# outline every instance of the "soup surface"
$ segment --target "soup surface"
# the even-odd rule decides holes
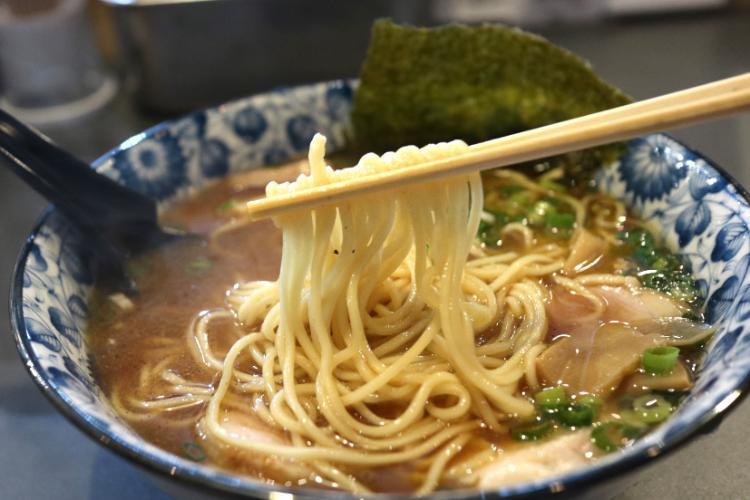
[[[700,322],[700,299],[683,261],[658,244],[653,236],[616,201],[601,195],[572,196],[550,177],[535,180],[510,171],[484,177],[484,214],[470,262],[509,254],[508,266],[525,255],[547,252],[563,264],[547,272],[540,271],[529,278],[544,296],[546,335],[529,356],[516,395],[534,405],[534,415],[509,415],[494,428],[482,425],[474,429],[443,462],[436,488],[494,487],[551,476],[575,468],[626,445],[668,417],[694,379],[702,342],[712,332]],[[260,195],[267,180],[293,178],[298,164],[228,178],[171,207],[162,218],[205,237],[181,241],[132,260],[128,270],[140,293],[133,298],[97,292],[90,299],[93,315],[88,334],[97,378],[119,413],[145,439],[177,455],[277,484],[330,488],[345,486],[301,462],[274,456],[260,457],[209,438],[201,421],[221,374],[205,356],[214,356],[218,363],[252,325],[241,324],[230,303],[232,294],[248,282],[277,280],[281,256],[281,233],[270,220],[252,223],[232,222],[233,211],[239,201]],[[445,448],[411,461],[377,466],[341,465],[340,472],[371,492],[416,492]],[[283,429],[262,423],[266,401],[253,390],[241,391],[244,379],[238,374],[237,387],[222,405],[221,422],[234,434],[273,443],[289,440]],[[523,311],[495,318],[475,336],[475,346],[487,367],[498,367],[510,358],[513,334],[523,325]],[[242,353],[234,363],[249,374],[262,374],[265,368],[250,353]],[[372,403],[367,409],[386,419],[400,415],[402,406]],[[452,405],[451,396],[441,396],[429,402],[439,407]],[[518,309],[500,285],[496,295]],[[350,411],[354,418],[365,420],[363,409]],[[384,340],[368,338],[376,349]]]

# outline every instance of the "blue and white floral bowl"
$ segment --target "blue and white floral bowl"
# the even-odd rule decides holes
[[[620,161],[601,170],[598,178],[600,189],[626,202],[636,213],[661,228],[668,244],[686,256],[706,297],[707,318],[721,326],[709,346],[702,371],[690,396],[669,421],[628,449],[606,457],[587,468],[544,481],[505,488],[491,493],[502,496],[557,491],[586,483],[640,463],[675,447],[738,400],[750,375],[750,219],[748,193],[708,160],[665,135],[652,135],[632,141]],[[92,287],[91,248],[79,232],[55,210],[46,211],[21,252],[15,273],[11,297],[12,320],[19,351],[33,379],[58,409],[89,436],[142,465],[193,486],[257,496],[270,496],[274,489],[248,478],[221,472],[164,451],[143,440],[115,415],[93,376],[84,334],[88,314],[86,298]],[[185,196],[225,175],[289,159],[304,153],[314,132],[320,131],[329,137],[329,151],[342,147],[350,129],[348,118],[353,96],[353,83],[339,81],[285,89],[243,99],[154,127],[130,139],[93,163],[99,172],[157,199],[163,205]],[[477,492],[437,492],[433,498],[473,497]],[[304,497],[305,492],[287,490]],[[322,496],[320,491],[306,495]]]

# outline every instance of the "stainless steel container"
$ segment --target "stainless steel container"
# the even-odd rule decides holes
[[[403,22],[425,19],[429,1],[374,0],[370,1],[330,0],[98,0],[111,11],[119,41],[118,64],[127,81],[132,82],[142,103],[151,109],[171,113],[195,109],[275,87],[356,75],[365,53],[373,20],[380,17],[390,17]]]

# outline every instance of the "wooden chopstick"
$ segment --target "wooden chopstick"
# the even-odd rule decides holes
[[[632,138],[643,134],[681,127],[741,112],[750,109],[750,72],[741,75],[635,103],[472,145],[465,154],[395,170],[282,195],[250,201],[241,209],[244,215],[257,219],[275,216],[286,212],[327,204],[333,204],[355,196],[382,190],[396,190],[410,185],[533,160]]]
[[[642,112],[687,101],[695,100],[715,96],[748,84],[750,72],[740,75],[697,86],[611,109],[604,111],[609,114],[608,120],[638,112]],[[596,123],[600,121],[601,113],[594,113],[522,132],[525,138],[530,139],[539,135],[546,134],[561,127],[567,127],[575,125],[581,126],[590,123]],[[469,146],[473,149],[482,149],[493,146],[505,137],[497,139],[493,139]]]

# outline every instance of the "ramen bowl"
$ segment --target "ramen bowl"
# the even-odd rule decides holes
[[[582,468],[556,477],[480,493],[508,497],[532,495],[571,489],[649,461],[669,451],[725,412],[743,393],[750,374],[750,233],[750,204],[746,191],[712,162],[666,135],[656,134],[632,140],[618,162],[603,166],[598,175],[599,189],[619,199],[644,220],[658,227],[667,245],[685,255],[705,297],[706,319],[720,326],[707,348],[701,371],[690,394],[670,419],[631,446]],[[21,252],[12,282],[11,317],[19,352],[32,378],[60,412],[94,440],[165,478],[172,478],[172,484],[209,492],[279,498],[276,493],[290,493],[300,497],[348,498],[348,494],[271,486],[245,476],[228,473],[167,452],[142,439],[117,416],[97,382],[85,335],[89,313],[86,299],[94,283],[92,263],[95,250],[90,241],[56,210],[50,208],[41,218]],[[342,148],[350,134],[349,116],[356,85],[349,81],[335,81],[272,91],[199,112],[157,126],[131,138],[93,163],[98,172],[156,199],[162,207],[230,174],[278,163],[304,154],[315,131],[326,134],[330,151]],[[481,496],[479,491],[434,492],[430,498],[469,498]]]

